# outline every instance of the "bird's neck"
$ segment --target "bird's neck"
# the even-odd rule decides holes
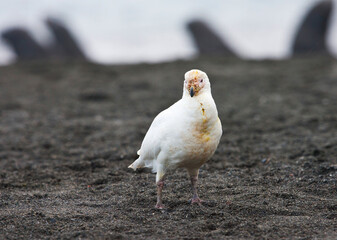
[[[201,93],[192,97],[189,94],[187,95],[184,94],[182,100],[186,102],[191,108],[191,109],[195,108],[199,108],[201,105],[205,110],[212,109],[216,109],[214,101],[212,95],[210,91],[207,91],[203,92],[199,92]]]

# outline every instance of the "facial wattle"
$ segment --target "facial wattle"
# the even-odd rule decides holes
[[[189,91],[191,97],[195,96],[196,95],[197,95],[201,88],[199,81],[197,79],[193,79],[189,81],[187,86],[187,90]]]

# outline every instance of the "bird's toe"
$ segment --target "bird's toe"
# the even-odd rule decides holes
[[[206,202],[202,200],[198,197],[196,198],[189,199],[191,200],[189,201],[192,205],[195,204],[202,205],[202,203]]]
[[[162,204],[157,203],[155,206],[155,208],[160,210],[165,208],[166,207]]]

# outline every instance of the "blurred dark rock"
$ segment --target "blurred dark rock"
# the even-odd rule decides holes
[[[200,55],[208,55],[231,56],[236,56],[236,55],[233,50],[229,47],[227,43],[223,40],[205,23],[201,21],[197,20],[195,20],[187,24],[188,29],[192,35],[195,44],[198,50]]]
[[[20,60],[22,59],[26,60],[31,59],[37,59],[46,58],[47,54],[45,50],[38,44],[26,30],[19,28],[13,28],[7,30],[2,33],[2,38],[9,44],[16,54],[18,59]]]
[[[54,19],[48,18],[46,21],[46,23],[53,35],[55,40],[54,44],[52,46],[51,53],[52,51],[55,55],[63,57],[70,58],[87,59],[86,58],[78,43],[77,42],[74,37],[68,29],[59,21]]]
[[[326,44],[326,39],[329,22],[333,6],[332,0],[320,2],[313,7],[304,18],[304,19],[298,30],[292,47],[293,55],[314,54],[325,55],[329,54]]]
[[[2,32],[2,37],[12,48],[17,56],[17,60],[26,60],[49,59],[86,59],[85,55],[69,30],[59,21],[49,18],[45,21],[47,25],[53,34],[54,40],[50,45],[51,46],[44,47],[35,41],[27,30],[19,28],[12,28]]]

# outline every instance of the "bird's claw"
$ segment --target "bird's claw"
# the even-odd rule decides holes
[[[165,208],[166,207],[162,204],[157,203],[155,207],[157,209],[161,210]]]
[[[191,200],[189,201],[192,205],[196,203],[197,204],[201,206],[204,201],[202,200],[198,197],[196,198],[189,199]]]

